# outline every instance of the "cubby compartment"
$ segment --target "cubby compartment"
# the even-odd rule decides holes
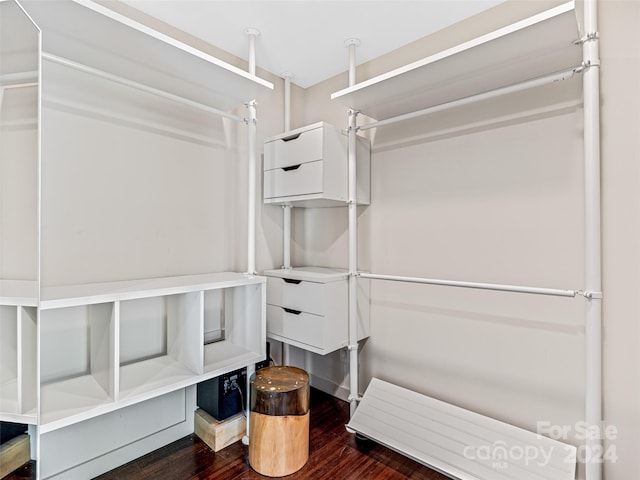
[[[36,420],[36,365],[35,358],[37,342],[37,315],[35,307],[0,305],[0,420],[3,421],[34,424]]]
[[[130,300],[120,302],[119,354],[120,376],[119,398],[123,400],[138,396],[147,397],[153,392],[153,396],[191,384],[194,376],[200,374],[202,370],[200,356],[200,324],[202,293],[198,291],[172,295],[160,296]]]
[[[3,412],[18,413],[18,389],[17,385],[18,371],[18,336],[17,307],[0,305],[0,341],[1,345],[0,354],[0,410]]]
[[[204,372],[207,378],[211,378],[223,373],[238,369],[255,362],[263,360],[265,356],[265,348],[264,339],[266,335],[265,304],[266,289],[264,277],[252,277],[251,283],[226,288],[219,290],[210,290],[204,291],[204,324],[210,327],[215,325],[222,326],[224,335],[218,341],[205,343],[204,348]]]
[[[41,429],[46,432],[93,416],[110,404],[114,401],[116,394],[115,378],[117,374],[114,347],[116,326],[117,306],[112,302],[40,310],[40,337]]]

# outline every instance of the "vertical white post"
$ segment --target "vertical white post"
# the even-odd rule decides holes
[[[252,363],[246,366],[246,393],[245,397],[246,419],[246,436],[242,440],[243,444],[247,445],[249,444],[250,426],[250,420],[249,422],[250,414],[251,377],[255,374],[255,365],[256,364]]]
[[[260,34],[260,31],[254,28],[246,28],[244,31],[249,38],[249,49],[248,70],[252,75],[256,75],[256,61],[255,44],[257,36]]]
[[[350,408],[350,416],[353,416],[357,407],[359,396],[358,363],[357,314],[357,215],[356,146],[357,118],[358,112],[349,109],[348,152],[348,220],[349,243],[348,260],[349,264],[348,297],[349,302],[348,319],[348,332],[349,370],[350,392],[349,396]],[[360,45],[360,41],[354,37],[346,40],[344,44],[349,50],[349,87],[356,84],[356,48]]]
[[[256,142],[256,102],[253,100],[247,104],[248,116],[247,123],[248,121],[248,217],[247,240],[247,273],[252,274],[256,274],[255,254],[256,256],[256,229],[256,150],[255,146]]]
[[[345,45],[349,50],[349,86],[355,85],[356,81],[356,49],[360,44],[360,40],[356,38],[351,38],[345,41]]]
[[[282,75],[285,81],[284,86],[284,131],[286,132],[291,129],[291,124],[290,120],[291,116],[291,81],[295,75],[289,72],[284,72]]]
[[[252,274],[256,273],[255,257],[256,253],[256,163],[256,102],[253,100],[247,103],[248,145],[248,217],[247,240],[247,273]],[[249,38],[249,52],[248,71],[254,76],[256,72],[256,64],[255,45],[256,39],[260,32],[254,28],[245,28],[244,32]]]
[[[600,431],[602,416],[602,301],[599,294],[601,290],[601,222],[600,173],[600,121],[599,106],[600,102],[599,83],[600,63],[597,24],[597,0],[584,0],[584,26],[583,61],[586,68],[583,79],[584,122],[585,214],[585,290],[597,294],[588,299],[585,321],[586,382],[585,387],[585,414],[587,425],[595,427],[595,431]],[[586,441],[586,458],[595,456],[595,460],[585,462],[586,480],[600,480],[602,476],[602,464],[597,462],[598,454],[602,452],[602,439],[589,435]]]
[[[291,269],[291,234],[291,215],[292,205],[283,205],[283,210],[283,269]]]
[[[256,137],[257,133],[256,102],[253,100],[247,103],[248,147],[248,217],[247,240],[247,273],[252,274],[256,273],[255,255],[256,253]],[[247,366],[246,394],[245,405],[247,421],[246,422],[246,434],[242,440],[245,445],[249,445],[250,425],[249,419],[250,407],[250,381],[255,369],[254,363]],[[259,33],[258,29],[248,28],[244,31],[249,37],[249,60],[248,71],[254,76],[256,71],[255,50],[255,40]]]
[[[289,205],[283,205],[283,269],[291,269],[291,211],[292,207]],[[284,72],[282,75],[285,81],[284,86],[284,131],[286,132],[291,129],[291,79],[295,76],[289,72]],[[288,363],[288,345],[285,347],[286,351],[286,356],[283,350],[283,364],[284,366],[285,357]]]
[[[350,110],[349,115],[348,148],[348,221],[349,243],[349,273],[348,288],[349,300],[348,323],[349,341],[348,348],[349,352],[350,404],[350,416],[354,415],[357,405],[359,392],[358,371],[358,350],[357,327],[357,212],[356,149],[356,132],[358,111]]]

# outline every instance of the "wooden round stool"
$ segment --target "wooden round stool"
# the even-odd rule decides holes
[[[249,462],[252,468],[260,474],[271,477],[279,477],[292,474],[304,466],[309,457],[309,377],[305,371],[295,367],[286,366],[282,367],[269,367],[258,370],[250,381],[250,397]]]

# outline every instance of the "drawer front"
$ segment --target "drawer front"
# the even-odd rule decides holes
[[[312,282],[274,277],[267,277],[267,303],[273,305],[285,307],[310,313],[317,315],[326,315],[326,304],[328,300],[326,295],[327,285],[322,283]]]
[[[276,198],[300,195],[321,193],[323,189],[323,161],[317,161],[315,162],[302,164],[294,169],[288,169],[278,168],[264,172],[264,198]]]
[[[295,136],[285,138],[271,141],[264,144],[264,169],[265,171],[319,160],[323,158],[323,128],[316,128],[311,130],[300,133]]]
[[[324,337],[325,317],[311,314],[297,310],[289,311],[282,307],[271,305],[267,305],[267,333],[275,334],[299,342],[319,348],[324,348]]]

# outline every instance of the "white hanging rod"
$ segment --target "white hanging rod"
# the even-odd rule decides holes
[[[572,290],[533,287],[486,283],[455,281],[436,279],[400,276],[384,275],[364,273],[357,274],[362,278],[403,282],[467,288],[488,290],[543,295],[565,297],[574,297],[579,294],[583,294],[583,292]],[[586,297],[589,293],[584,293]]]
[[[218,148],[225,147],[224,142],[216,141],[210,137],[197,134],[190,131],[169,127],[165,125],[148,121],[128,115],[119,114],[102,109],[88,106],[83,104],[49,96],[44,99],[44,105],[59,109],[63,109],[75,111],[97,118],[113,122],[117,124],[131,126],[138,129],[149,132],[160,133],[177,139],[190,141],[202,145]]]
[[[33,87],[38,85],[37,79],[38,79],[38,71],[31,71],[29,72],[25,72],[9,74],[0,75],[0,88],[9,89],[20,88]]]
[[[383,120],[359,126],[358,130],[366,130],[400,122],[412,119],[453,108],[467,105],[481,101],[553,83],[570,79],[574,77],[576,73],[582,73],[586,67],[580,66],[568,70],[533,79],[466,97],[405,114],[400,115]]]
[[[103,78],[110,81],[156,95],[175,102],[184,104],[190,107],[239,122],[244,122],[244,118],[180,96],[158,89],[88,66],[79,63],[62,57],[43,52],[42,58],[74,69],[86,73]]]
[[[39,86],[37,82],[28,82],[26,83],[21,83],[5,85],[0,84],[0,88],[4,89],[5,90],[26,88],[35,87]]]

